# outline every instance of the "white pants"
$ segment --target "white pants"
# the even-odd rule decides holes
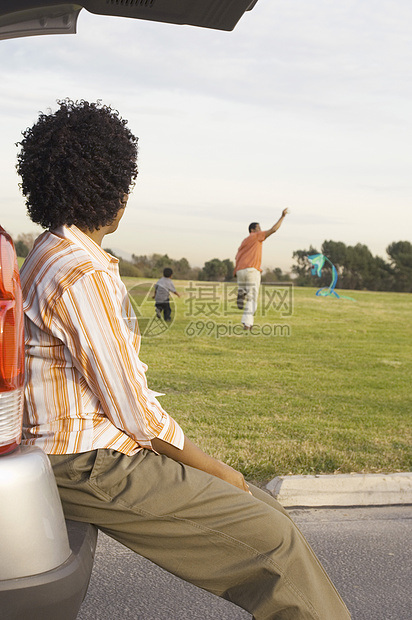
[[[246,268],[236,272],[238,288],[244,290],[246,294],[244,310],[242,318],[242,323],[248,327],[254,326],[254,317],[257,307],[259,290],[261,278],[261,272],[254,268]]]

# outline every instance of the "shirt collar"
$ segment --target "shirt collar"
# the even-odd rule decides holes
[[[97,261],[106,267],[112,264],[118,265],[119,261],[118,259],[102,249],[99,245],[74,225],[69,227],[64,225],[53,230],[52,233],[69,240],[82,248]]]

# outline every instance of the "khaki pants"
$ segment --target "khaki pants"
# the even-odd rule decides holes
[[[252,496],[217,478],[144,449],[132,457],[110,450],[103,449],[74,455],[49,456],[58,485],[66,518],[93,523],[108,535],[177,576],[237,604],[251,613],[256,620],[349,620],[350,614],[306,541],[281,506],[269,494],[251,486]]]
[[[259,289],[261,280],[261,275],[260,271],[254,268],[246,268],[241,270],[237,271],[236,275],[238,288],[244,290],[246,294],[245,301],[244,310],[241,323],[251,328],[254,324],[254,315],[257,310]]]

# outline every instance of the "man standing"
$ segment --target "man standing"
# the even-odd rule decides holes
[[[244,239],[239,247],[235,261],[235,269],[234,273],[237,277],[238,289],[237,304],[239,309],[244,309],[242,319],[243,329],[250,330],[254,323],[254,315],[256,311],[261,277],[262,247],[262,242],[279,229],[288,211],[287,207],[277,222],[268,230],[262,231],[259,223],[254,222],[249,225],[249,236]]]
[[[177,576],[243,607],[257,620],[350,620],[350,615],[312,550],[280,504],[266,493],[246,483],[241,473],[203,452],[185,436],[178,423],[161,406],[146,382],[146,366],[139,358],[140,334],[125,287],[119,276],[117,260],[101,248],[104,236],[115,231],[121,220],[136,173],[137,139],[114,110],[103,105],[65,100],[56,113],[42,114],[35,125],[24,132],[17,166],[31,219],[47,229],[37,240],[22,269],[26,341],[26,374],[24,427],[26,444],[40,446],[50,457],[66,518],[95,524],[103,532]],[[129,606],[136,606],[136,617],[141,615],[138,593]]]

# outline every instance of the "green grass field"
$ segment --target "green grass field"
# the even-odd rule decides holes
[[[141,359],[149,365],[148,380],[152,389],[166,393],[160,400],[165,409],[181,424],[187,435],[206,451],[242,471],[248,479],[262,483],[277,475],[346,472],[387,472],[410,471],[412,462],[411,437],[412,408],[411,387],[412,352],[412,295],[346,291],[354,300],[316,297],[314,288],[280,289],[277,307],[261,304],[256,316],[256,333],[233,332],[240,323],[241,312],[224,300],[236,290],[209,283],[194,283],[191,292],[189,282],[176,282],[176,286],[184,296],[176,301],[173,324],[160,335],[142,337]],[[132,292],[136,299],[143,329],[149,335],[146,325],[154,315],[153,301],[140,283]],[[163,325],[152,323],[152,333],[160,332]],[[125,278],[128,289],[139,281]],[[289,302],[280,303],[283,292]]]

